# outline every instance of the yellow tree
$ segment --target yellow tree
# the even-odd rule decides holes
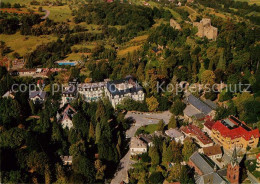
[[[215,77],[216,79],[214,72],[210,70],[206,70],[202,73],[201,78],[201,82],[204,84],[208,84],[213,85],[215,81]]]
[[[157,100],[153,95],[152,97],[148,98],[146,98],[146,102],[148,106],[149,111],[154,112],[152,111],[156,111],[159,105],[158,101]]]

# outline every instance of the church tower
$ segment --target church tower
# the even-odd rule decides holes
[[[232,162],[228,164],[227,171],[227,177],[228,181],[232,184],[239,184],[239,163],[237,159],[236,147],[235,146],[232,156],[231,161]]]

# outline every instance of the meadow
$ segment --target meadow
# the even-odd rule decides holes
[[[50,35],[34,36],[29,36],[21,35],[18,31],[17,33],[12,35],[0,34],[0,41],[4,41],[9,48],[13,51],[7,55],[12,57],[12,53],[16,52],[22,56],[29,52],[33,51],[37,46],[53,41],[57,39],[56,37]]]

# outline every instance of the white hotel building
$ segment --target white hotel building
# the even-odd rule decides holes
[[[143,89],[139,84],[135,82],[132,76],[128,76],[124,79],[112,81],[107,82],[106,89],[106,97],[107,95],[111,103],[114,108],[119,104],[121,103],[123,99],[128,98],[130,98],[136,101],[143,101],[144,99],[144,94]]]

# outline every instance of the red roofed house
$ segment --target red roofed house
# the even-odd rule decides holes
[[[248,146],[252,148],[256,148],[259,140],[259,131],[258,129],[254,129],[254,130],[246,125],[245,122],[241,121],[235,117],[234,116],[230,116],[230,117],[223,120],[220,120],[215,123],[212,127],[212,132],[211,136],[215,142],[221,145],[226,149],[228,150],[232,150],[235,146],[242,149],[242,150],[246,150],[247,146]]]
[[[204,119],[205,121],[203,129],[204,133],[205,132],[210,136],[211,136],[212,128],[212,127],[216,122],[213,120],[212,120],[211,116],[206,116]]]
[[[189,126],[181,127],[181,130],[185,135],[186,136],[194,138],[196,141],[200,146],[201,147],[206,147],[213,146],[213,141],[202,132],[197,126],[191,124],[187,125]]]

